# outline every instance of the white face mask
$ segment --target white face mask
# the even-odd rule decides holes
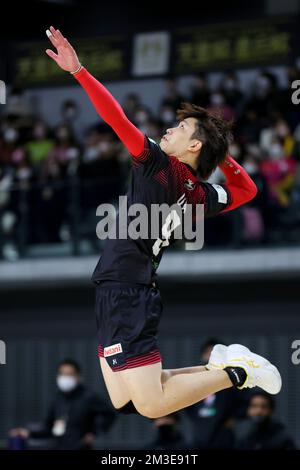
[[[225,90],[230,91],[234,90],[236,88],[236,84],[234,80],[230,78],[229,78],[225,81],[224,86]]]
[[[279,159],[283,156],[284,152],[282,147],[281,145],[277,143],[272,143],[269,149],[269,154],[271,158],[271,159],[275,160]]]
[[[12,128],[7,128],[4,133],[4,139],[7,143],[11,143],[15,142],[18,138],[18,132],[16,129]]]
[[[77,379],[75,377],[64,375],[58,375],[57,378],[57,385],[59,389],[63,392],[69,392],[75,389],[78,383]]]
[[[176,120],[174,112],[170,110],[165,110],[167,111],[163,111],[161,115],[162,121],[165,123],[172,123]]]
[[[214,106],[222,106],[224,103],[224,99],[223,95],[222,95],[218,93],[213,93],[211,97],[211,104]]]
[[[240,148],[239,146],[235,144],[231,144],[229,147],[229,152],[232,156],[234,159],[238,159],[240,155],[241,151],[240,153]]]
[[[149,117],[147,113],[143,111],[138,111],[135,115],[135,121],[136,121],[138,125],[142,125],[146,123],[147,122]]]
[[[243,166],[246,172],[251,175],[251,174],[255,174],[256,173],[258,168],[256,164],[252,162],[248,161],[250,162],[245,162]]]

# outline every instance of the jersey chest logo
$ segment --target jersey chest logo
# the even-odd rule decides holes
[[[195,183],[190,179],[186,180],[184,183],[184,187],[188,189],[189,190],[193,190],[195,187]]]

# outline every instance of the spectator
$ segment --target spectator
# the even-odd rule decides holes
[[[225,97],[223,93],[219,91],[215,91],[217,92],[212,93],[210,97],[210,103],[208,107],[208,110],[212,113],[219,116],[228,121],[232,121],[235,117],[235,113],[233,108],[226,103],[226,101]]]
[[[70,127],[72,131],[74,131],[73,126],[74,122],[78,117],[80,113],[78,105],[75,100],[68,99],[63,102],[61,107],[62,123]]]
[[[156,436],[154,440],[145,446],[143,450],[149,449],[150,450],[160,450],[164,451],[173,450],[184,450],[188,448],[188,444],[184,438],[182,433],[179,431],[178,427],[180,420],[180,413],[174,413],[169,415],[152,420],[156,429]]]
[[[147,128],[148,124],[152,117],[151,111],[145,106],[143,105],[139,105],[136,109],[134,115],[133,121],[142,132],[147,133]]]
[[[222,79],[220,86],[220,90],[224,97],[227,104],[236,111],[239,115],[242,108],[243,102],[243,96],[240,90],[237,75],[231,71],[226,74]]]
[[[141,104],[139,95],[134,93],[130,93],[126,96],[125,101],[123,107],[124,111],[127,116],[129,120],[134,121],[134,117],[137,110],[140,106],[140,104]]]
[[[73,239],[95,240],[95,246],[99,250],[94,230],[96,223],[95,208],[102,202],[113,202],[119,193],[123,193],[130,182],[129,171],[131,161],[124,147],[116,142],[114,136],[102,123],[89,132],[85,141],[75,142],[73,136],[76,123],[76,136],[81,135],[81,129],[84,125],[84,115],[79,116],[79,107],[73,99],[66,99],[61,106],[60,124],[51,130],[43,120],[36,121],[32,108],[21,90],[13,89],[0,119],[0,157],[1,183],[5,190],[1,196],[6,200],[5,204],[0,200],[1,211],[5,213],[5,221],[15,219],[15,224],[4,223],[6,233],[0,233],[1,246],[9,238],[9,243],[16,243],[16,238],[23,239],[23,246],[33,243],[55,243],[71,239],[70,234],[77,231],[68,229],[68,236],[62,236],[64,227],[81,227]],[[299,242],[300,152],[300,107],[292,104],[290,83],[300,78],[299,68],[293,65],[286,68],[286,85],[279,89],[276,76],[268,71],[260,71],[246,93],[240,88],[237,73],[230,71],[224,74],[218,87],[212,94],[209,88],[209,77],[202,74],[196,75],[190,91],[191,101],[235,121],[234,132],[235,139],[229,149],[232,156],[253,170],[252,174],[260,189],[257,197],[241,210],[225,213],[222,217],[207,219],[205,226],[205,240],[207,246],[240,246],[251,243]],[[176,125],[176,110],[186,98],[179,91],[175,80],[172,76],[166,82],[166,93],[162,100],[156,115],[142,103],[138,94],[130,93],[126,96],[124,106],[127,116],[149,137],[158,142],[167,128]],[[222,174],[216,170],[209,181],[216,184],[222,182]],[[257,148],[257,156],[248,152],[250,148]],[[223,232],[222,243],[217,234]],[[7,210],[15,216],[7,217]]]
[[[210,91],[208,87],[207,80],[206,76],[202,74],[199,74],[196,78],[192,85],[191,90],[191,102],[197,105],[205,108],[209,106],[210,100]]]
[[[57,384],[58,390],[44,422],[38,431],[33,428],[18,428],[10,430],[10,437],[16,437],[20,436],[26,439],[49,437],[48,446],[54,449],[85,450],[92,448],[96,435],[109,429],[113,423],[115,418],[115,413],[95,394],[86,389],[83,383],[80,366],[77,362],[71,359],[67,359],[62,361],[59,365],[57,373]]]
[[[164,128],[172,127],[175,125],[176,121],[176,114],[174,108],[169,104],[163,104],[160,109],[159,115],[161,119]]]
[[[71,128],[66,124],[62,124],[56,129],[55,136],[55,143],[53,148],[49,152],[44,163],[43,173],[46,178],[57,179],[67,177],[71,164],[78,163],[80,151],[79,152],[79,147],[74,138]]]
[[[293,157],[289,157],[285,154],[283,146],[278,138],[274,137],[268,150],[268,159],[261,162],[260,167],[261,173],[266,179],[270,193],[274,202],[279,208],[288,206],[289,202],[289,194],[294,184],[296,172],[296,163]]]
[[[12,155],[19,141],[19,132],[17,128],[12,124],[7,121],[2,126],[2,135],[0,141],[0,162],[1,166],[7,166],[12,163]]]
[[[175,112],[179,107],[180,109],[181,103],[185,101],[185,97],[180,93],[177,87],[177,83],[175,79],[173,78],[168,78],[166,81],[166,93],[165,97],[162,101],[161,106],[170,106]]]
[[[269,193],[266,180],[260,170],[261,152],[260,148],[254,144],[248,144],[245,148],[245,154],[243,160],[243,166],[255,183],[258,188],[258,194],[252,201],[243,208],[241,208],[241,213],[243,220],[242,240],[246,243],[262,243],[265,239],[265,231],[268,224],[270,201]]]
[[[271,118],[275,108],[274,105],[274,96],[277,91],[277,81],[275,75],[269,72],[265,71],[261,71],[257,76],[255,81],[253,84],[253,91],[249,101],[248,102],[248,106],[255,111],[259,118],[262,126],[266,126]]]
[[[295,141],[288,124],[284,119],[280,118],[274,122],[273,126],[271,126],[262,130],[260,136],[260,146],[263,151],[268,152],[273,140],[279,140],[283,148],[283,151],[286,156],[291,156],[295,145]]]
[[[271,396],[262,391],[257,391],[251,396],[246,419],[238,422],[235,427],[235,449],[260,450],[286,450],[295,448],[294,444],[291,438],[288,434],[283,424],[274,420],[275,402]]]
[[[33,129],[32,135],[32,139],[27,143],[26,148],[30,162],[38,171],[41,166],[54,146],[54,142],[49,136],[49,132],[47,127],[45,123],[39,120],[35,125]]]
[[[236,137],[240,143],[244,144],[251,143],[257,144],[260,136],[261,128],[259,117],[257,111],[249,105],[245,109],[244,113],[236,124]]]

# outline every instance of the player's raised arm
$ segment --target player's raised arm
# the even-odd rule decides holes
[[[47,36],[53,45],[57,50],[57,54],[48,48],[46,51],[47,55],[53,59],[57,63],[59,67],[72,74],[84,89],[90,98],[97,112],[106,123],[111,126],[131,154],[136,157],[141,156],[144,150],[145,140],[144,134],[129,121],[120,105],[105,87],[88,72],[81,64],[74,49],[68,41],[60,32],[51,26],[47,32]]]
[[[222,211],[225,212],[234,209],[248,202],[256,196],[257,192],[257,187],[253,181],[241,165],[240,165],[229,155],[227,155],[225,161],[221,164],[219,166],[226,178],[226,182],[221,186],[226,186],[229,191],[231,198],[231,202],[229,206]]]

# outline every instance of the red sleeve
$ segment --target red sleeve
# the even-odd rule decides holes
[[[234,209],[248,202],[256,196],[257,192],[257,187],[253,181],[241,165],[238,164],[232,157],[228,155],[223,163],[219,166],[226,178],[226,182],[221,185],[226,187],[230,193],[231,201],[228,207],[221,212],[224,212]]]
[[[120,105],[105,87],[97,80],[83,67],[78,73],[74,74],[74,76],[86,92],[91,100],[97,112],[106,123],[111,126],[131,154],[136,157],[140,156],[143,153],[145,140],[144,134],[129,121]]]

